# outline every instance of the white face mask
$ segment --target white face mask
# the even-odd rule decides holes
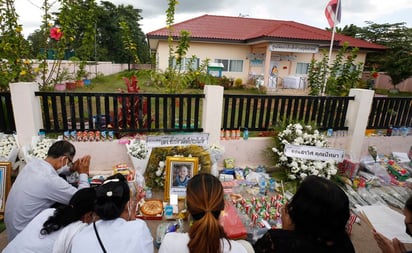
[[[61,173],[69,170],[70,168],[66,163],[66,165],[62,167],[57,170],[57,174],[61,174]]]
[[[57,174],[61,175],[59,174],[66,172],[70,170],[70,166],[69,168],[68,163],[65,164],[65,165],[60,168],[56,170]]]

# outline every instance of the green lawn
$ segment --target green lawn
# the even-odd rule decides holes
[[[121,72],[116,74],[105,76],[100,76],[94,79],[92,79],[92,83],[89,87],[77,88],[76,91],[81,92],[117,92],[121,89],[128,91],[125,83],[122,79],[126,72]],[[164,93],[164,89],[148,85],[149,81],[147,76],[141,75],[143,76],[138,76],[138,83],[141,92],[146,93]],[[224,94],[263,94],[256,89],[225,89]],[[412,96],[412,92],[407,92],[391,93],[387,90],[375,90],[376,94],[387,95],[391,97],[407,97]],[[190,94],[197,93],[201,93],[204,91],[201,89],[185,89],[184,92]]]

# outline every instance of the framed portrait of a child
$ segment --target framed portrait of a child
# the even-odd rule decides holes
[[[169,199],[171,194],[177,195],[179,199],[184,199],[186,195],[186,190],[187,184],[190,179],[191,178],[198,173],[198,157],[177,157],[167,156],[166,159],[166,168],[165,189],[165,193],[164,197],[166,201]]]

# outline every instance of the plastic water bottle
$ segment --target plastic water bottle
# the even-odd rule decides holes
[[[248,129],[246,128],[244,128],[243,137],[244,140],[247,140],[249,136]]]
[[[270,177],[269,184],[269,190],[270,192],[274,192],[276,187],[276,183],[275,179],[271,178]]]
[[[263,195],[266,195],[266,180],[264,176],[261,176],[259,180],[259,193]]]

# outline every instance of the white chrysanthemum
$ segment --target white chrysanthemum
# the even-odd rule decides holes
[[[293,144],[298,145],[302,145],[304,143],[304,139],[302,137],[298,137],[294,140]]]
[[[163,169],[165,166],[165,162],[163,161],[159,161],[159,167]]]
[[[128,146],[127,144],[128,154],[138,159],[146,159],[148,154],[148,149],[144,140],[135,139],[131,141],[131,142]]]
[[[162,174],[163,170],[159,168],[156,172],[156,176],[160,177]]]
[[[286,156],[282,155],[279,159],[281,160],[279,161],[286,162],[288,160]]]

